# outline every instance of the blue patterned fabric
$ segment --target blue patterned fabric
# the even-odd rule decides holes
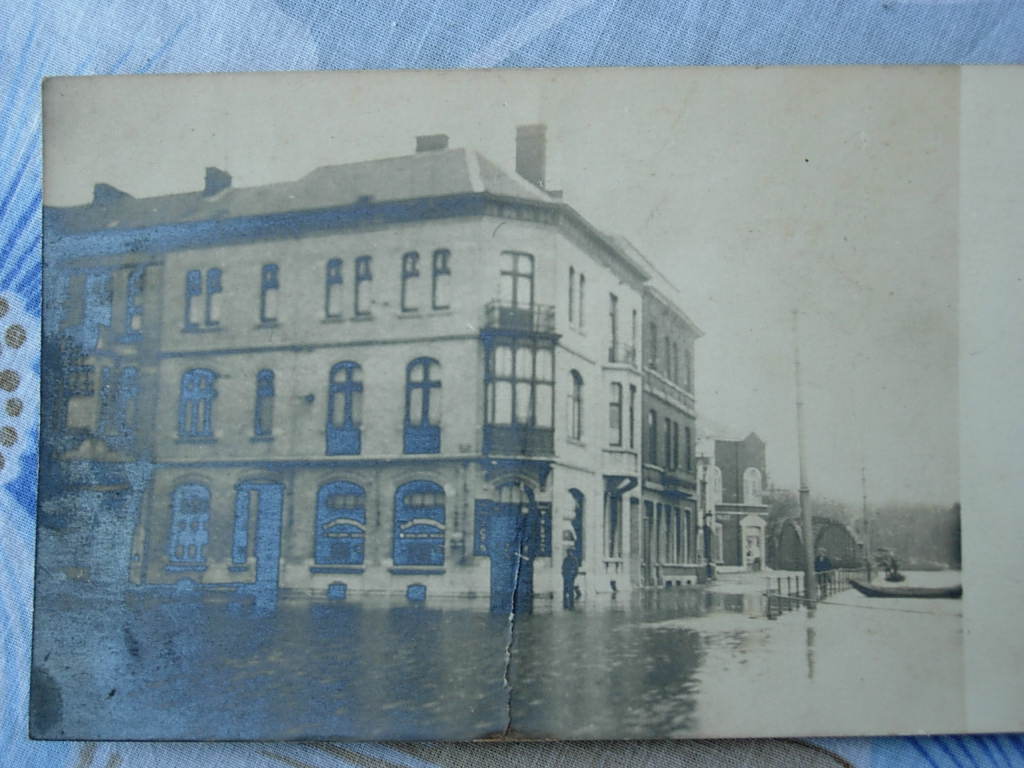
[[[633,3],[575,0],[518,0],[489,7],[477,0],[339,3],[310,0],[262,0],[92,3],[56,0],[5,4],[0,32],[3,92],[0,113],[0,294],[1,384],[23,407],[6,417],[0,473],[0,637],[4,638],[0,724],[0,764],[14,766],[163,766],[215,764],[222,766],[302,765],[306,766],[479,764],[479,753],[438,752],[428,759],[387,745],[357,744],[340,749],[299,745],[228,745],[32,743],[26,740],[33,552],[40,295],[40,81],[47,75],[302,69],[534,66],[903,63],[1024,63],[1024,5],[1016,0],[799,0],[791,2],[772,0],[643,0]],[[856,765],[1004,766],[1024,764],[1024,742],[1017,736],[819,741],[820,746]],[[599,747],[600,754],[649,764],[651,752],[627,744]],[[4,334],[20,325],[26,342],[13,345]],[[531,760],[545,760],[537,750]]]

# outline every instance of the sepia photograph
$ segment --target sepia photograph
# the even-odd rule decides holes
[[[45,82],[40,466],[30,716],[31,738],[47,740],[532,740],[900,734],[967,730],[961,539],[959,261],[961,77],[956,67],[346,72],[52,78]]]

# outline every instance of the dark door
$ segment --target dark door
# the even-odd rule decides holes
[[[238,487],[239,500],[256,506],[254,547],[255,567],[255,589],[259,594],[275,595],[278,587],[281,523],[283,503],[283,486],[275,483],[244,483]],[[239,534],[236,521],[236,546],[245,547],[245,533]],[[251,510],[248,510],[242,519],[251,519]],[[243,550],[241,560],[246,560]]]
[[[500,613],[527,613],[532,611],[533,593],[533,559],[538,549],[539,537],[536,523],[537,513],[531,514],[529,505],[516,503],[494,503],[491,507],[486,534],[486,546],[491,562],[491,577],[490,606],[492,611]]]

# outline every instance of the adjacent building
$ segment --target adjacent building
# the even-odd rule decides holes
[[[696,577],[693,344],[699,334],[644,258],[627,244],[600,231],[545,187],[544,126],[525,126],[518,131],[516,173],[506,171],[474,151],[448,148],[447,136],[419,136],[414,155],[316,169],[299,181],[236,189],[227,173],[210,167],[201,191],[142,199],[100,183],[89,205],[45,210],[44,436],[40,518],[81,542],[63,553],[61,532],[42,543],[85,580],[216,588],[275,595],[280,591],[354,599],[367,595],[488,597],[494,610],[529,609],[535,597],[562,595],[562,563],[571,552],[579,566],[576,584],[586,595],[612,594]]]
[[[703,489],[703,522],[708,532],[706,551],[718,565],[748,569],[759,569],[767,563],[766,534],[768,519],[768,507],[764,499],[767,474],[764,442],[753,432],[738,440],[716,439],[709,441],[706,455],[701,458],[700,478]]]

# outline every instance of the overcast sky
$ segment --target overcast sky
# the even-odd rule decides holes
[[[474,147],[506,167],[513,167],[515,125],[542,121],[548,125],[549,187],[564,189],[565,199],[600,228],[626,236],[670,277],[684,298],[684,309],[705,332],[697,347],[697,393],[701,433],[739,438],[754,430],[767,442],[769,476],[779,486],[796,488],[797,478],[792,309],[800,308],[809,479],[812,492],[859,503],[862,456],[866,466],[869,501],[953,502],[959,496],[957,412],[957,218],[959,73],[954,69],[568,70],[423,73],[340,73],[55,80],[47,84],[44,147],[47,204],[88,203],[94,182],[106,181],[138,197],[199,189],[207,164],[228,170],[238,187],[297,179],[317,166],[411,153],[416,134],[448,133],[453,146]]]

